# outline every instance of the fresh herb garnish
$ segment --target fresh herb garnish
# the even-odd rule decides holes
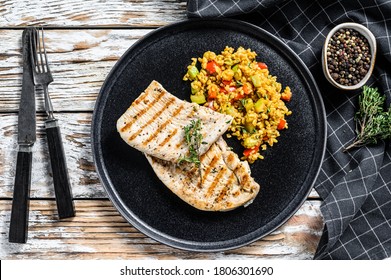
[[[184,131],[185,135],[184,134],[185,141],[189,148],[189,155],[185,157],[181,157],[179,160],[179,163],[183,162],[183,161],[192,163],[196,164],[198,168],[200,164],[200,158],[199,151],[201,144],[205,143],[207,142],[202,142],[202,138],[201,130],[202,124],[200,119],[196,119],[198,120],[191,120],[190,124],[184,127]]]
[[[356,147],[360,147],[369,144],[375,144],[380,140],[391,139],[391,107],[386,111],[384,110],[386,97],[378,92],[378,89],[364,86],[362,92],[359,97],[359,111],[355,114],[356,130],[357,135],[352,144],[345,148],[344,152]]]

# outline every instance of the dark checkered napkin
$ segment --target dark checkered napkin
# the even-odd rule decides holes
[[[346,93],[342,94],[327,83],[322,72],[320,60],[322,46],[328,32],[336,25],[343,22],[356,22],[367,26],[374,34],[377,40],[378,48],[376,68],[368,85],[376,87],[387,96],[388,104],[391,100],[391,30],[391,1],[381,0],[340,1],[322,0],[263,0],[249,1],[227,0],[188,0],[188,17],[232,17],[248,21],[257,25],[282,39],[291,49],[295,51],[310,69],[319,85],[325,103],[328,125],[326,154],[315,187],[323,201],[321,207],[325,223],[325,228],[314,259],[382,259],[391,256],[391,144],[387,142],[352,150],[347,153],[341,152],[355,137],[355,127],[354,116],[358,102],[357,93]]]

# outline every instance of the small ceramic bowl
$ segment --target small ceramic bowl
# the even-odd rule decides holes
[[[336,26],[331,30],[326,38],[323,48],[322,53],[322,66],[324,74],[330,83],[337,88],[344,90],[354,90],[362,87],[368,80],[372,73],[374,67],[376,55],[376,51],[377,47],[376,40],[374,36],[370,30],[364,26],[360,24],[354,23],[343,23]],[[370,48],[371,57],[370,66],[366,75],[366,76],[355,85],[350,86],[342,85],[335,81],[331,76],[328,70],[327,55],[327,47],[329,43],[330,39],[336,31],[342,28],[346,29],[346,28],[355,30],[364,36],[368,41]]]

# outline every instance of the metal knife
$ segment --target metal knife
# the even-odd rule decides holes
[[[30,44],[31,28],[23,30],[22,39],[23,71],[22,90],[20,100],[20,105],[18,117],[18,140],[19,149],[17,154],[16,171],[15,175],[13,199],[12,205],[9,234],[9,242],[22,243],[27,242],[29,200],[31,181],[32,157],[32,148],[36,140],[36,119],[35,96],[35,89],[33,81],[31,60],[30,57]]]

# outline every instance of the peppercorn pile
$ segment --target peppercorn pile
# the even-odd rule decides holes
[[[370,67],[371,58],[370,47],[367,39],[357,31],[349,28],[344,29],[340,29],[336,32],[333,35],[330,39],[327,48],[327,64],[328,70],[333,80],[342,85],[347,86],[353,86],[360,82],[366,75]]]

